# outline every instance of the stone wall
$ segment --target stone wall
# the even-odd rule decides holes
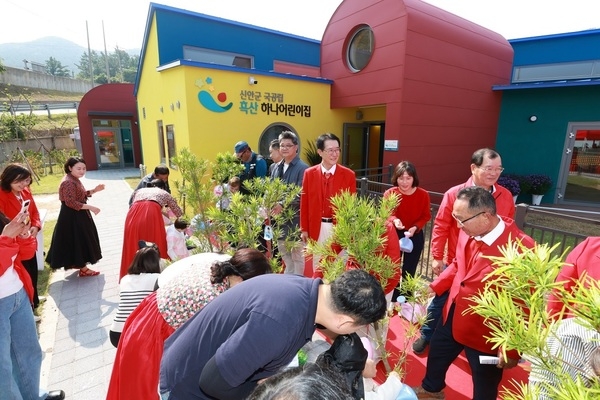
[[[59,149],[76,149],[75,140],[67,136],[57,136],[53,137],[43,137],[38,139],[18,140],[8,140],[0,142],[0,164],[4,163],[10,158],[13,153],[19,149],[24,150],[31,150],[37,152],[45,153],[46,150]]]
[[[0,74],[0,83],[5,84],[10,84],[16,86],[41,89],[53,90],[67,92],[84,94],[91,89],[91,83],[88,81],[62,77],[56,77],[48,74],[10,67],[5,67],[6,71]]]

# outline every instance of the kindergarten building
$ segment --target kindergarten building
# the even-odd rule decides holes
[[[402,160],[409,160],[417,166],[422,186],[428,190],[441,192],[469,177],[470,156],[475,149],[483,147],[499,148],[507,173],[548,173],[558,185],[544,198],[544,202],[563,202],[565,188],[560,186],[569,174],[571,159],[562,154],[564,142],[558,147],[558,133],[564,139],[568,128],[593,131],[600,116],[593,109],[592,97],[597,99],[597,85],[569,86],[569,100],[578,104],[579,91],[590,94],[585,98],[587,111],[565,116],[571,107],[560,107],[565,87],[554,87],[550,97],[527,79],[539,77],[525,72],[528,66],[565,62],[549,56],[552,40],[535,38],[508,42],[501,35],[419,0],[344,0],[333,14],[320,42],[306,38],[158,4],[151,3],[143,43],[138,76],[135,88],[143,162],[151,168],[158,163],[172,164],[172,159],[181,148],[188,148],[199,157],[213,161],[217,153],[232,152],[236,141],[246,140],[254,151],[268,157],[268,144],[283,130],[292,130],[300,139],[300,155],[321,133],[332,132],[342,139],[342,163],[364,175],[364,169],[386,169]],[[540,41],[547,41],[549,46],[531,54],[531,48],[523,48],[528,43],[535,48]],[[583,61],[590,50],[581,45],[577,57]],[[594,31],[595,40],[600,40],[600,32]],[[543,103],[557,101],[551,108]],[[581,39],[574,33],[568,40]],[[564,59],[574,56],[573,49]],[[577,126],[582,118],[588,122]]]

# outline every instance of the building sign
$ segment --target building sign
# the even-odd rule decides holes
[[[399,145],[398,140],[385,140],[384,143],[384,150],[387,151],[398,151],[398,147]]]

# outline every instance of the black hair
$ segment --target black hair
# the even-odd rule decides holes
[[[482,165],[485,157],[487,155],[489,159],[495,159],[501,156],[495,150],[488,148],[481,148],[483,149],[479,149],[474,152],[471,158],[471,163],[474,164],[479,167]]]
[[[313,363],[308,363],[304,365],[287,369],[267,379],[258,385],[253,392],[248,398],[248,400],[354,400],[352,396],[343,375],[334,369],[330,368],[326,368]]]
[[[326,133],[319,136],[316,141],[316,148],[323,151],[325,148],[325,141],[329,140],[333,140],[337,141],[338,145],[340,145],[340,140],[335,134],[331,133]]]
[[[27,168],[19,164],[11,163],[6,166],[0,176],[0,188],[6,192],[11,192],[11,183],[19,182],[31,178],[32,174]]]
[[[296,134],[288,130],[285,130],[281,132],[278,139],[280,142],[285,139],[287,139],[291,140],[294,145],[298,145],[298,138]]]
[[[64,166],[64,170],[66,174],[70,174],[71,172],[71,168],[78,163],[81,163],[86,164],[85,160],[81,157],[69,157],[65,163]]]
[[[273,149],[280,149],[280,144],[278,139],[273,139],[270,143],[269,147]]]
[[[366,325],[377,321],[383,318],[386,312],[386,301],[382,286],[375,278],[365,271],[360,269],[352,269],[344,272],[331,283],[331,301],[335,312],[341,314],[352,317],[355,321],[355,325]]]
[[[145,247],[138,250],[135,255],[132,262],[127,271],[128,274],[134,275],[138,275],[142,273],[160,273],[160,258],[159,253],[154,247],[150,246],[151,247]]]
[[[412,187],[419,187],[419,179],[417,174],[416,167],[409,161],[401,161],[395,168],[391,179],[391,183],[395,186],[398,186],[397,179],[401,176],[406,172],[409,176],[413,177],[413,182]]]
[[[219,261],[214,263],[211,267],[211,283],[216,284],[221,283],[229,276],[238,276],[245,280],[249,279],[256,276],[271,273],[271,267],[267,258],[258,250],[251,248],[242,248],[237,250],[231,259],[227,261]]]
[[[154,170],[154,174],[155,176],[160,175],[169,175],[170,173],[170,172],[169,168],[165,165],[161,165],[163,164],[156,166]]]
[[[164,190],[166,190],[166,183],[162,180],[157,178],[152,180],[146,184],[146,187],[150,188],[151,187],[155,187]]]
[[[174,223],[174,227],[177,229],[185,229],[189,226],[189,222],[186,220],[182,218],[177,218]]]
[[[470,186],[460,190],[457,195],[457,200],[466,200],[468,203],[468,208],[473,211],[486,211],[493,215],[496,215],[496,203],[494,198],[490,191],[478,186]]]

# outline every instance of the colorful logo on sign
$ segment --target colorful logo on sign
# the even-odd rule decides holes
[[[208,77],[203,81],[201,78],[196,81],[196,85],[201,89],[198,93],[198,100],[203,107],[212,112],[221,113],[228,111],[233,106],[233,102],[226,103],[227,101],[227,95],[225,92],[221,92],[214,96],[215,89],[213,85],[212,78]]]

